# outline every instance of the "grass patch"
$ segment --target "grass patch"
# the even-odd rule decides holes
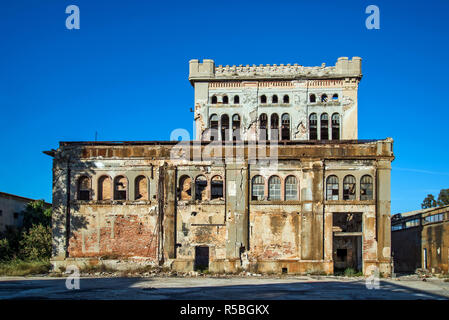
[[[339,276],[354,277],[363,276],[363,272],[361,271],[356,271],[355,269],[351,268],[347,268],[343,270],[336,270],[334,273],[335,276]]]
[[[24,276],[42,274],[46,274],[50,271],[51,265],[48,260],[36,261],[10,260],[12,261],[2,262],[0,264],[0,276]]]

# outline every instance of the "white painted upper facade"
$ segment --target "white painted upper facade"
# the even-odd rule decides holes
[[[191,60],[189,78],[195,90],[195,112],[196,140],[324,140],[357,139],[357,94],[358,84],[362,76],[361,69],[361,58],[353,57],[350,61],[346,56],[338,59],[336,66],[306,67],[297,65],[223,66],[215,66],[214,61],[206,58],[201,64],[198,60]]]

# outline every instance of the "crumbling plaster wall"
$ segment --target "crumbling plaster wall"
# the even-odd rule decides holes
[[[331,137],[331,116],[335,113],[340,114],[340,139],[357,139],[357,96],[358,84],[361,78],[361,58],[355,57],[350,61],[345,57],[339,58],[334,67],[310,67],[283,65],[264,66],[216,67],[213,60],[206,59],[201,63],[197,60],[191,60],[189,78],[195,90],[195,107],[196,139],[209,139],[202,134],[209,126],[209,119],[212,114],[217,114],[220,120],[223,114],[227,114],[231,120],[233,114],[239,114],[241,118],[242,140],[253,140],[258,139],[258,121],[260,114],[264,113],[268,115],[268,127],[270,127],[270,117],[272,113],[276,113],[280,116],[285,113],[290,114],[290,140],[309,140],[309,115],[317,112],[318,120],[318,128],[320,128],[320,117],[322,113],[327,113],[329,117],[329,137]],[[278,97],[278,103],[273,104],[270,99],[275,93]],[[233,95],[239,95],[239,104],[233,104]],[[324,93],[328,96],[328,102],[321,102],[321,97]],[[266,95],[267,103],[262,104],[260,100],[261,95]],[[289,103],[283,103],[283,95],[289,95]],[[223,104],[223,98],[225,94],[229,99],[229,104]],[[315,94],[316,102],[310,102],[310,94]],[[217,104],[211,104],[212,96],[217,96]],[[335,93],[339,96],[337,100],[331,99]],[[320,130],[318,130],[318,139],[320,139]],[[268,131],[269,139],[273,139]]]
[[[220,154],[214,153],[220,159],[198,161],[168,160],[174,145],[148,146],[123,146],[114,148],[127,150],[106,152],[122,156],[102,157],[104,147],[77,147],[74,151],[67,147],[62,148],[54,158],[54,259],[65,259],[65,219],[67,215],[67,196],[70,195],[70,244],[67,257],[100,257],[105,255],[138,256],[157,262],[163,257],[166,262],[173,262],[172,267],[179,270],[192,270],[195,245],[206,245],[210,247],[210,269],[216,271],[234,271],[240,268],[247,268],[261,272],[280,272],[285,268],[289,273],[318,272],[332,273],[332,213],[337,212],[363,212],[364,230],[364,271],[368,272],[368,267],[384,264],[383,271],[388,271],[389,256],[388,247],[388,236],[382,233],[389,229],[380,227],[379,213],[375,208],[382,200],[385,215],[389,201],[388,187],[382,199],[375,199],[371,201],[325,201],[325,178],[332,173],[339,176],[341,185],[345,174],[354,174],[358,180],[362,175],[368,173],[376,177],[374,187],[379,192],[380,185],[389,183],[389,164],[392,156],[390,140],[369,143],[333,145],[303,145],[279,146],[279,160],[276,166],[268,167],[264,164],[246,160],[251,146],[243,146],[244,161],[220,161],[234,146],[224,146]],[[298,180],[299,201],[250,201],[251,179],[256,174],[263,175],[267,184],[270,175],[277,174],[283,182],[288,175],[294,175]],[[179,179],[184,175],[191,177],[194,196],[194,178],[201,174],[207,178],[209,188],[211,178],[217,174],[224,178],[224,199],[209,200],[210,192],[206,193],[208,200],[179,200]],[[107,173],[113,178],[119,174],[127,177],[129,184],[128,201],[99,201],[95,198],[98,178]],[[76,178],[86,174],[92,178],[92,200],[85,202],[76,200]],[[133,200],[134,179],[143,173],[150,181],[148,201]],[[189,154],[193,157],[195,146],[189,146]],[[69,176],[71,181],[69,194],[66,187]],[[356,161],[350,157],[360,157]]]

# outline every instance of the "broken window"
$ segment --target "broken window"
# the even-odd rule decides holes
[[[283,99],[283,103],[286,104],[290,103],[289,102],[289,96],[288,95],[284,95]]]
[[[328,102],[328,98],[326,94],[323,94],[321,97],[321,102]]]
[[[263,177],[259,175],[252,177],[252,200],[263,200],[264,198],[265,182]]]
[[[229,99],[228,96],[224,95],[226,96],[223,96],[223,104],[228,104],[229,103]]]
[[[412,219],[414,220],[409,220],[405,222],[405,228],[415,227],[420,225],[420,219]]]
[[[206,200],[207,198],[206,191],[207,193],[207,180],[205,176],[201,175],[195,179],[195,200]]]
[[[215,114],[213,114],[210,118],[210,126],[209,126],[211,130],[210,135],[210,139],[211,141],[218,140],[218,123],[219,119],[217,115]]]
[[[117,176],[114,180],[114,200],[127,200],[127,179],[123,176]]]
[[[334,113],[332,116],[332,140],[339,140],[340,138],[340,117],[338,113]]]
[[[239,104],[239,97],[240,96],[236,95],[234,97],[234,104]]]
[[[315,94],[311,94],[309,98],[310,102],[311,103],[315,103],[316,102],[316,98]]]
[[[268,182],[269,186],[268,200],[281,200],[281,181],[279,177],[277,176],[271,176]]]
[[[223,180],[221,176],[214,176],[211,180],[211,199],[214,199],[223,198]]]
[[[260,115],[259,120],[259,140],[268,140],[268,131],[267,133],[268,120],[267,115],[264,113]]]
[[[424,221],[428,223],[439,222],[444,220],[444,214],[442,213],[438,214],[435,214],[428,216],[424,218]]]
[[[272,99],[272,103],[275,104],[279,103],[278,102],[278,96],[277,95],[273,95]]]
[[[265,95],[262,95],[260,98],[261,104],[266,104],[267,103],[267,99]]]
[[[310,140],[317,140],[317,115],[314,113],[312,113],[309,117],[309,127],[310,133],[309,131]]]
[[[329,139],[328,124],[328,115],[327,113],[323,113],[321,116],[321,124],[320,122],[321,128],[321,140],[327,140]]]
[[[334,94],[332,97],[332,100],[337,101],[338,99],[338,94]]]
[[[211,104],[217,104],[217,98],[214,94],[214,96],[212,96],[211,100]]]
[[[360,185],[360,200],[372,200],[373,198],[373,178],[369,175],[365,175],[361,178]]]
[[[298,193],[297,180],[295,176],[288,176],[285,181],[285,200],[298,200]]]
[[[78,180],[78,200],[90,200],[91,198],[91,181],[89,177],[85,176],[81,176]]]
[[[110,177],[108,176],[101,176],[98,181],[98,200],[111,200],[112,198],[112,181]]]
[[[227,114],[223,114],[221,118],[221,139],[226,141],[229,140],[229,117]]]
[[[356,181],[355,177],[351,175],[347,175],[344,179],[343,184],[343,200],[355,200],[356,198]]]
[[[327,178],[326,187],[326,200],[339,200],[339,186],[338,177],[334,175],[332,175]]]
[[[180,194],[178,196],[180,200],[191,200],[191,183],[192,179],[188,176],[182,176],[179,181]]]
[[[281,133],[282,131],[282,140],[290,140],[290,118],[289,114],[283,114],[281,118],[282,122]]]
[[[234,114],[232,117],[232,121],[233,137],[233,141],[240,140],[240,117],[238,114]]]
[[[344,232],[348,233],[353,232],[362,232],[362,213],[344,213],[338,212],[333,214],[333,232]]]
[[[148,180],[145,176],[141,175],[135,178],[135,200],[148,200]]]
[[[278,140],[279,138],[279,116],[275,113],[274,112],[271,116],[271,140]]]

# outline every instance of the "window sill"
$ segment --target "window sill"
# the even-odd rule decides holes
[[[325,200],[324,203],[328,205],[360,205],[358,204],[365,205],[375,205],[375,200]]]
[[[177,203],[179,205],[223,205],[225,204],[225,200],[223,199],[215,199],[211,200],[178,200]]]
[[[70,204],[83,205],[149,205],[154,204],[155,201],[147,200],[95,200],[88,200],[90,201],[84,200],[75,200],[70,202],[72,203]]]
[[[250,204],[253,205],[302,205],[302,201],[296,200],[250,200]]]

